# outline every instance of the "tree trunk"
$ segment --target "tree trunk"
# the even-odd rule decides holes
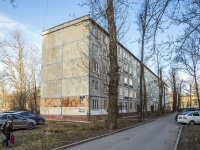
[[[110,63],[110,67],[109,78],[110,76],[109,83],[109,97],[108,108],[107,127],[108,128],[112,130],[117,128],[117,111],[118,91],[118,87],[119,69],[117,59],[117,46],[116,31],[116,27],[114,17],[114,13],[113,0],[107,0],[107,15],[108,23],[109,41],[109,48],[110,52],[109,57]]]

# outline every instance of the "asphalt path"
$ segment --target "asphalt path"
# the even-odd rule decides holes
[[[69,150],[173,150],[178,134],[181,125],[176,122],[175,121],[175,114],[174,114],[167,116],[148,123],[120,132],[104,137],[97,139],[68,148],[66,149]]]

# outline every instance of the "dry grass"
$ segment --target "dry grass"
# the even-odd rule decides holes
[[[15,142],[17,142],[13,145],[10,144],[10,149],[19,150],[47,150],[66,145],[83,140],[101,135],[111,132],[106,128],[105,127],[105,121],[97,121],[90,123],[82,123],[54,121],[47,121],[45,125],[38,125],[36,129],[32,130],[18,130],[14,132],[15,138]],[[137,117],[131,117],[127,118],[124,118],[118,119],[118,128],[120,129],[132,126],[138,124]],[[149,120],[154,119],[157,117],[154,115],[150,115],[147,117],[145,117],[145,121]]]

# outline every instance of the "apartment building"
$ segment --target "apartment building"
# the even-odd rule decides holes
[[[41,88],[41,96],[40,113],[48,119],[55,120],[89,121],[93,116],[102,116],[107,114],[108,100],[108,83],[109,79],[108,75],[109,71],[109,59],[108,61],[109,49],[108,44],[109,34],[93,20],[88,15],[83,17],[76,19],[43,31],[42,35],[43,39],[42,54]],[[139,103],[139,87],[140,61],[128,50],[122,44],[118,43],[117,48],[119,71],[120,77],[119,88],[118,105],[119,113],[128,114],[137,112],[137,107]],[[149,68],[145,67],[145,77],[147,82],[148,102],[148,109],[149,111],[153,108],[156,109],[158,104],[158,84],[155,82],[159,79]],[[167,85],[165,83],[165,95],[163,101],[165,104],[169,104],[169,94]]]

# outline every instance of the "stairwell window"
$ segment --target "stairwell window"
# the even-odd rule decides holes
[[[98,91],[99,89],[99,85],[98,81],[94,80],[92,80],[92,87],[94,91]]]
[[[92,46],[92,52],[97,55],[98,55],[99,51],[98,53],[98,46],[93,43]]]
[[[92,30],[92,35],[96,37],[98,36],[97,28],[93,27]]]
[[[93,72],[100,73],[100,65],[98,63],[94,62],[93,63]]]
[[[107,38],[105,34],[103,34],[103,42],[106,46],[107,44]]]

